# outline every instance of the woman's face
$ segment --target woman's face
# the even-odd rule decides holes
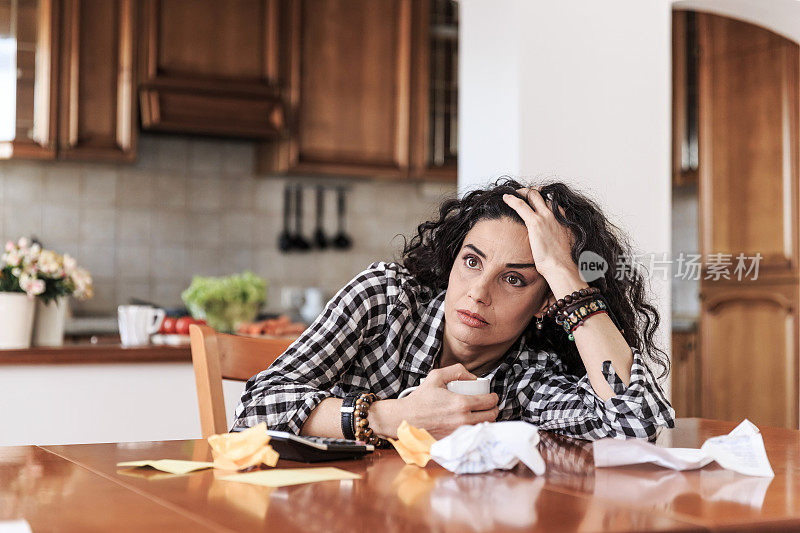
[[[534,267],[527,229],[524,225],[509,218],[494,220],[480,220],[467,234],[450,272],[449,282],[445,297],[445,316],[446,332],[449,338],[468,346],[490,346],[516,340],[542,306],[549,291],[545,280]]]

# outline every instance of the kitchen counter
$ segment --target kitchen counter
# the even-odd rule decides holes
[[[33,347],[26,349],[20,349],[0,350],[0,365],[62,364],[79,363],[114,363],[191,362],[191,354],[189,346],[165,346],[151,345],[139,347],[124,347],[118,343],[99,343],[75,342],[59,347]]]

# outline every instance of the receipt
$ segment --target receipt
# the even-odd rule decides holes
[[[642,440],[628,440],[602,439],[593,443],[595,467],[606,467],[645,463],[652,463],[676,470],[688,470],[701,468],[714,461],[726,469],[750,476],[767,477],[775,477],[767,457],[762,436],[757,427],[746,419],[729,434],[708,439],[699,449],[689,448],[662,448]]]
[[[521,461],[537,475],[542,475],[545,470],[545,464],[537,449],[539,438],[537,426],[517,420],[492,423],[486,422],[480,424],[462,426],[450,435],[432,444],[430,451],[431,458],[446,469],[456,473],[482,473],[497,469],[510,469]]]

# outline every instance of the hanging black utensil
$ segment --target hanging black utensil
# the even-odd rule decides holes
[[[295,191],[295,232],[293,241],[294,249],[301,251],[305,251],[310,249],[310,243],[303,237],[302,222],[302,207],[303,203],[302,196],[303,195],[302,186],[297,185]]]
[[[333,241],[333,246],[342,250],[350,248],[352,245],[352,239],[345,233],[344,226],[344,220],[346,208],[345,203],[345,192],[343,188],[337,189],[338,220],[338,232]]]
[[[294,239],[290,231],[291,209],[291,187],[287,184],[284,191],[283,214],[283,229],[278,238],[278,247],[280,251],[285,252],[292,250],[293,248]]]
[[[313,235],[313,243],[316,248],[323,249],[327,248],[328,244],[328,240],[323,229],[324,209],[324,189],[322,186],[318,186],[316,192],[316,228]]]

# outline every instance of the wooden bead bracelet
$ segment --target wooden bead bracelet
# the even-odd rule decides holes
[[[356,440],[362,441],[380,448],[385,448],[389,446],[389,442],[377,436],[369,426],[368,417],[369,408],[373,402],[377,400],[377,396],[370,392],[360,394],[356,400],[354,413],[354,427]]]
[[[548,307],[544,314],[544,317],[554,317],[567,306],[591,299],[591,298],[600,293],[600,289],[596,287],[589,287],[574,291],[570,294],[563,297]]]

